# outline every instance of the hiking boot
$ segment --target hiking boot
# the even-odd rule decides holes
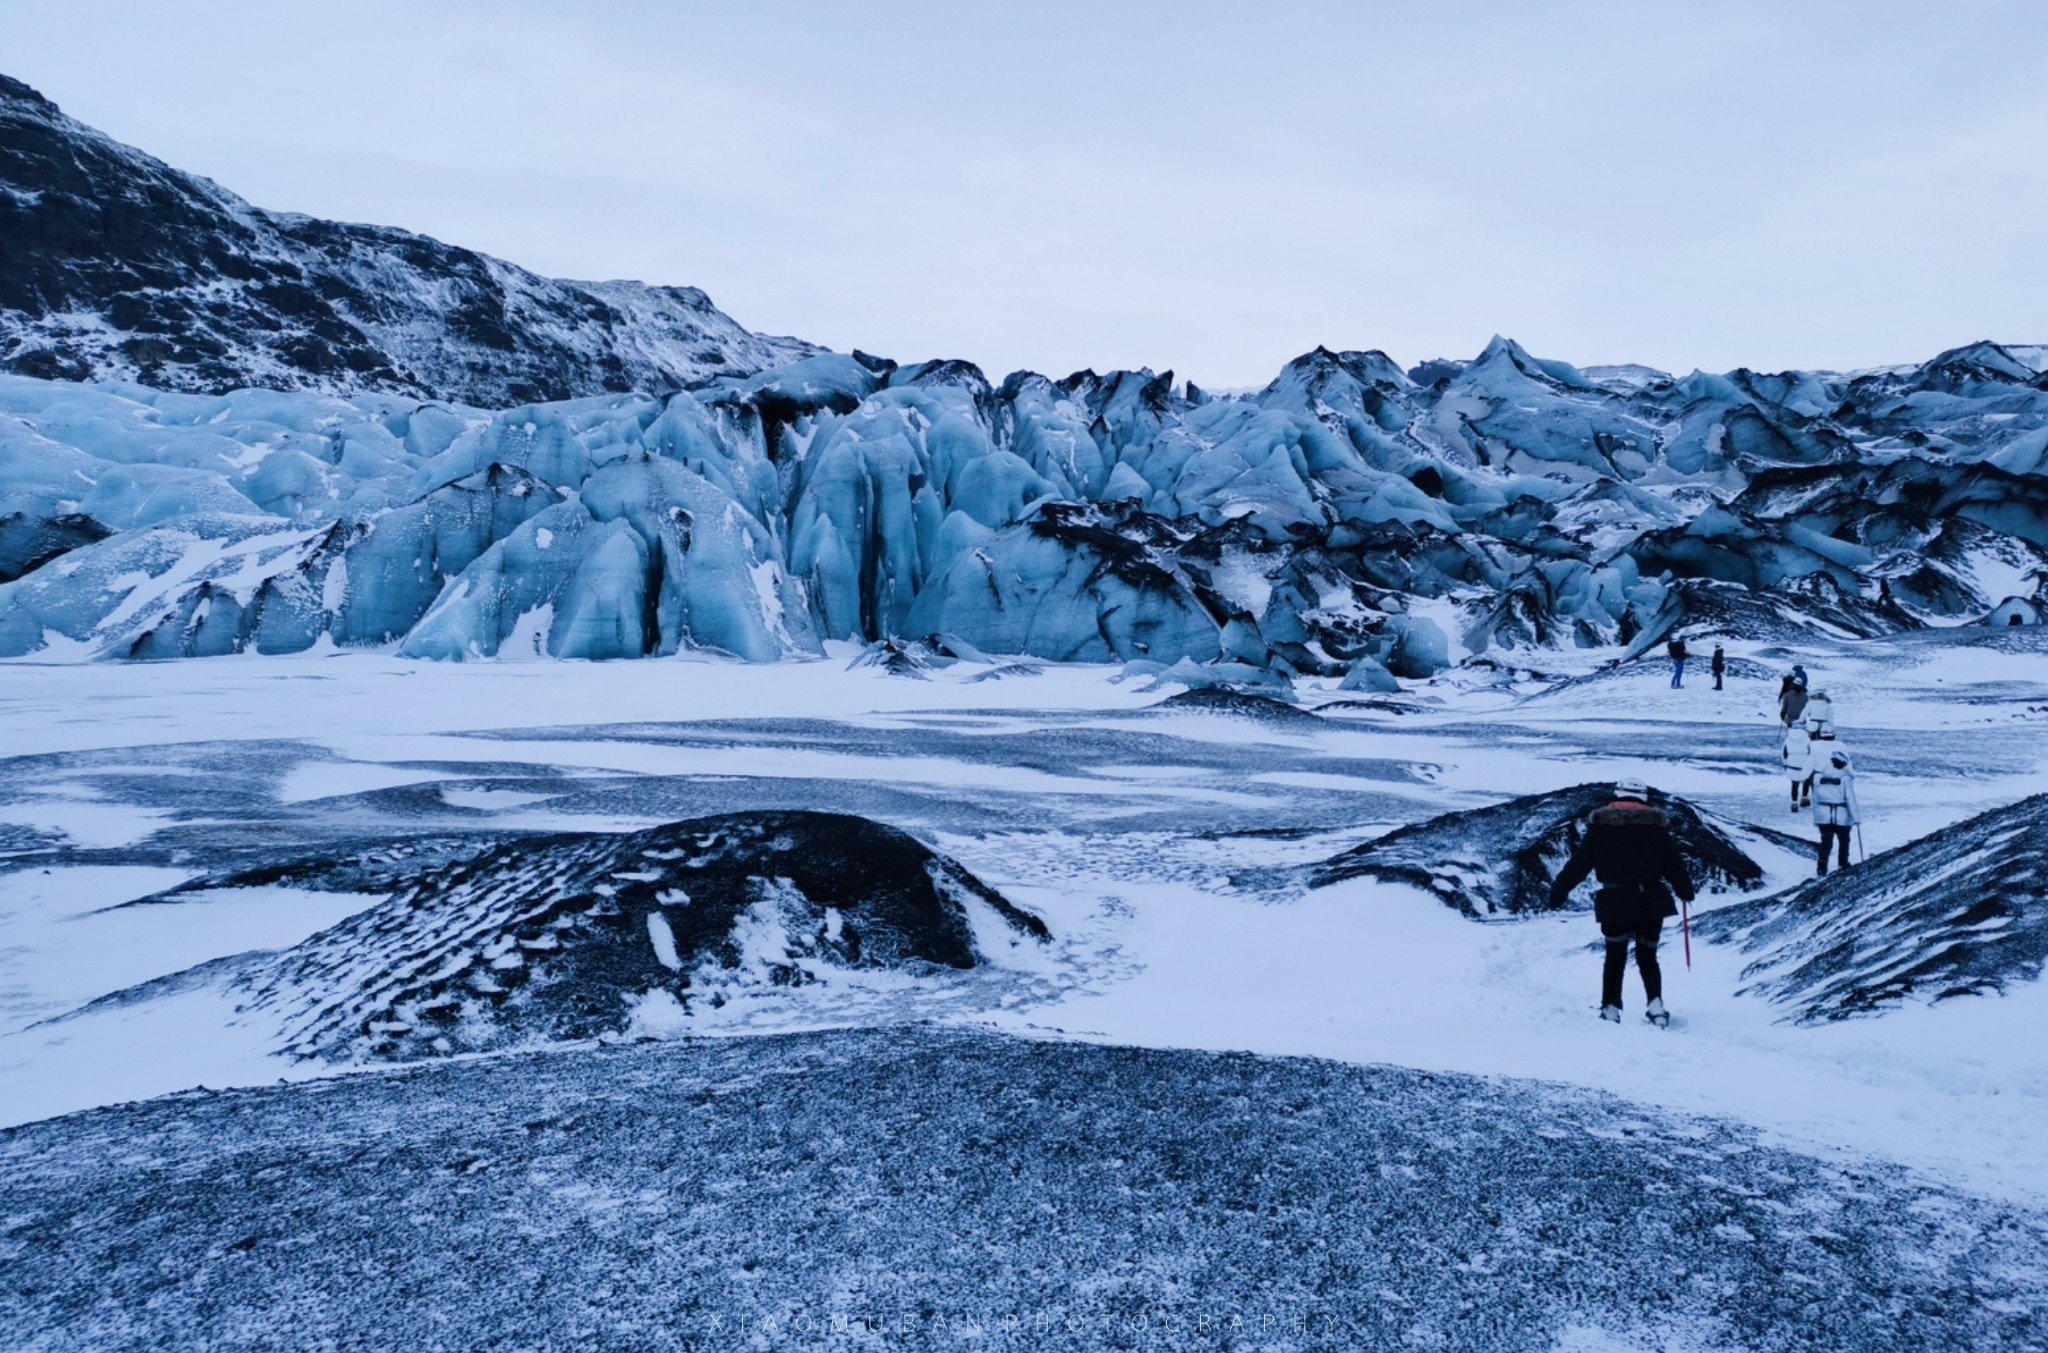
[[[1600,1018],[1605,1021],[1617,1023],[1621,1022],[1622,1012],[1622,1007],[1615,1005],[1603,1005],[1600,1012]]]
[[[1661,1028],[1668,1027],[1670,1017],[1661,998],[1650,1000],[1646,1008],[1645,1015],[1646,1019]]]

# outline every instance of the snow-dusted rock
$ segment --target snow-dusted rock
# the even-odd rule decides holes
[[[521,837],[410,878],[391,899],[238,974],[234,985],[253,1017],[278,1021],[281,1048],[299,1056],[409,1058],[445,1052],[622,1032],[650,998],[680,1017],[701,1003],[722,1004],[733,986],[796,986],[830,979],[835,970],[896,968],[908,972],[975,967],[992,935],[1023,943],[1046,938],[1045,925],[915,838],[864,818],[812,812],[774,812],[697,819],[635,832]]]
[[[2039,795],[1989,812],[1785,893],[1711,913],[1696,924],[1703,934],[1729,941],[1753,958],[1743,972],[1748,991],[1788,1007],[1794,1020],[1810,1022],[1881,1013],[1901,1005],[1996,992],[2039,979],[2048,960],[2048,796]]]
[[[1475,920],[1511,917],[1549,910],[1549,887],[1583,835],[1585,818],[1614,798],[1612,783],[1596,783],[1520,797],[1484,808],[1454,812],[1394,831],[1328,859],[1311,871],[1311,887],[1322,887],[1361,876],[1409,884],[1429,892]],[[1652,803],[1664,812],[1696,888],[1704,892],[1753,889],[1764,880],[1763,869],[1737,844],[1741,830],[1700,812],[1684,801],[1653,791]],[[1590,884],[1577,904],[1590,910]]]

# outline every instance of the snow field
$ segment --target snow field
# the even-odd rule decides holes
[[[680,775],[741,786],[843,783],[944,801],[1043,804],[1094,829],[920,832],[1052,927],[1057,947],[1030,973],[991,969],[949,986],[866,975],[800,993],[770,991],[686,1027],[699,1034],[948,1019],[1057,1039],[1290,1054],[1569,1082],[1688,1112],[1734,1116],[1802,1149],[1879,1156],[1997,1196],[2048,1198],[2048,1053],[2012,1034],[2046,1012],[2040,988],[1811,1029],[1779,1025],[1777,1007],[1743,996],[1737,954],[1697,940],[1688,972],[1674,925],[1661,953],[1675,1028],[1665,1035],[1639,1022],[1640,990],[1631,970],[1628,1022],[1617,1030],[1593,1020],[1598,959],[1584,914],[1478,926],[1408,888],[1358,881],[1306,894],[1288,873],[1395,824],[1540,789],[1634,772],[1727,816],[1804,836],[1808,824],[1785,813],[1762,683],[1669,692],[1661,662],[1605,673],[1539,694],[1455,677],[1408,690],[1416,714],[1338,711],[1319,724],[1277,726],[1196,713],[1144,714],[1154,700],[1108,668],[1053,665],[1035,679],[970,683],[972,663],[918,682],[845,666],[844,647],[825,661],[757,666],[715,661],[442,665],[366,655],[219,659],[150,666],[7,666],[0,725],[17,757],[288,736],[306,749],[282,774],[279,802],[343,813],[364,792],[445,781],[441,801],[497,828],[614,830],[650,825],[632,812],[597,819],[556,808],[556,795],[490,789],[509,765],[650,784]],[[1863,780],[1871,849],[1897,844],[2041,786],[2031,703],[2048,697],[2016,656],[1874,642],[1799,654],[1835,694],[1845,744],[1880,763]],[[240,949],[283,947],[368,900],[298,892],[101,911],[177,881],[175,870],[1,875],[17,1023]],[[0,1039],[11,1122],[195,1084],[261,1083],[304,1072],[263,1055],[250,1029],[187,990],[153,1016],[120,1007]],[[984,761],[957,749],[975,739],[1074,730],[1154,739],[1143,759]],[[591,735],[578,726],[770,719],[798,709],[810,720],[795,739],[675,745]],[[110,848],[146,837],[162,811],[137,804],[126,828],[71,823],[74,846]],[[0,820],[69,830],[40,796],[66,772],[51,770],[0,809]],[[1771,890],[1804,876],[1806,857],[1765,848]],[[1300,768],[1361,760],[1411,767],[1404,779]],[[901,750],[836,751],[834,725]],[[1176,816],[1237,825],[1223,835],[1156,827]],[[1893,771],[1930,747],[1956,754],[1911,777]],[[1323,815],[1292,839],[1236,833],[1296,827],[1307,807]],[[124,805],[97,800],[91,809],[118,827]],[[60,878],[71,900],[54,904],[39,877]]]

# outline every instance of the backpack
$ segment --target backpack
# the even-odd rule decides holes
[[[1848,801],[1847,778],[1844,772],[1831,767],[1814,773],[1812,796],[1815,804],[1829,807],[1846,805]]]

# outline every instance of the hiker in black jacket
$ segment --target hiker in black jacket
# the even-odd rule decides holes
[[[1667,653],[1673,664],[1671,688],[1678,689],[1682,687],[1682,680],[1685,663],[1689,655],[1686,645],[1682,638],[1673,638],[1667,645]]]
[[[1664,918],[1677,913],[1671,891],[1689,902],[1696,892],[1671,834],[1665,814],[1648,805],[1648,788],[1639,780],[1617,781],[1615,800],[1592,813],[1582,838],[1551,888],[1550,905],[1562,908],[1570,892],[1592,872],[1602,884],[1595,896],[1595,914],[1606,942],[1603,972],[1601,1018],[1619,1023],[1622,1011],[1622,984],[1631,940],[1647,998],[1646,1018],[1664,1028],[1669,1016],[1661,997],[1661,977],[1656,951]]]
[[[1723,682],[1726,663],[1725,654],[1721,645],[1716,644],[1713,650],[1711,659],[1710,670],[1714,680],[1714,689],[1719,691],[1724,689]]]

